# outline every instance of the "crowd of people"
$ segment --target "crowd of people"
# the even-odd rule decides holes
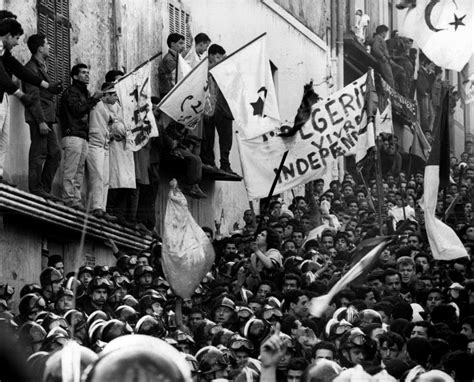
[[[108,238],[115,264],[70,269],[61,256],[52,252],[36,283],[25,284],[18,292],[11,285],[0,283],[1,381],[146,381],[150,380],[189,381],[235,380],[242,381],[473,381],[474,371],[470,364],[474,359],[474,264],[468,257],[445,262],[434,260],[428,241],[419,202],[423,194],[423,172],[405,172],[394,158],[383,170],[381,200],[376,181],[346,174],[342,182],[317,180],[306,185],[305,196],[296,196],[288,206],[278,197],[272,198],[258,216],[251,209],[243,211],[244,225],[225,237],[211,227],[201,227],[215,248],[216,260],[190,299],[176,296],[162,269],[162,242],[158,236],[148,250],[124,253]],[[125,224],[143,222],[147,231],[155,228],[153,209],[161,161],[182,162],[189,177],[182,190],[192,197],[206,197],[199,187],[202,166],[217,168],[209,150],[217,128],[220,144],[221,171],[233,173],[228,160],[232,139],[232,116],[221,93],[213,82],[204,117],[203,153],[199,156],[194,150],[198,138],[186,134],[181,127],[156,110],[155,115],[162,134],[136,155],[125,147],[126,136],[113,83],[125,73],[115,70],[108,72],[101,90],[92,95],[88,92],[89,68],[81,63],[71,69],[72,85],[62,92],[59,117],[62,131],[61,147],[52,125],[57,122],[53,95],[61,93],[61,84],[48,81],[46,64],[50,45],[41,33],[30,36],[27,43],[33,57],[25,68],[9,53],[23,32],[15,16],[4,10],[0,15],[1,58],[0,63],[0,85],[4,91],[2,132],[0,136],[0,172],[3,168],[8,140],[8,103],[6,93],[15,95],[24,103],[32,140],[29,165],[29,186],[31,193],[84,210],[82,187],[85,165],[88,169],[88,201],[95,216]],[[468,151],[451,161],[452,184],[440,193],[436,215],[454,228],[470,256],[474,245],[474,224],[472,206],[474,191],[474,152]],[[393,238],[371,269],[336,295],[323,314],[312,315],[311,299],[325,295],[353,265],[364,241],[382,234]],[[161,98],[174,86],[177,55],[184,51],[184,36],[172,33],[168,39],[169,52],[163,57],[159,71]],[[224,48],[211,42],[205,34],[198,34],[192,56],[196,63],[207,50],[211,66],[226,57]],[[62,197],[52,196],[50,187],[62,157],[63,164]],[[380,143],[388,153],[397,146],[396,136],[386,136]],[[24,81],[23,92],[11,81],[10,71]],[[377,214],[379,203],[383,206],[383,216]]]
[[[90,376],[106,372],[105,361],[116,341],[126,345],[116,352],[117,360],[125,360],[121,354],[134,346],[143,347],[147,340],[137,334],[155,337],[162,340],[158,347],[170,346],[181,353],[192,371],[194,380],[262,380],[293,381],[332,380],[471,381],[474,377],[470,362],[474,359],[474,268],[468,257],[444,262],[433,259],[424,229],[423,216],[417,203],[423,192],[423,174],[401,174],[397,177],[387,174],[383,182],[385,213],[383,233],[394,237],[368,274],[338,293],[322,316],[311,316],[311,298],[326,294],[340,277],[350,268],[362,241],[379,235],[380,228],[374,207],[378,202],[372,182],[365,188],[347,174],[343,182],[333,181],[327,190],[322,179],[308,184],[305,196],[296,197],[288,207],[278,198],[272,199],[266,212],[256,216],[250,209],[243,213],[244,225],[225,238],[209,227],[202,227],[215,247],[216,261],[191,298],[182,299],[174,294],[162,270],[160,240],[141,253],[123,253],[109,240],[116,266],[81,267],[75,272],[64,273],[65,264],[59,255],[50,254],[48,265],[41,273],[39,282],[26,285],[18,292],[8,285],[2,284],[0,306],[2,328],[17,338],[27,369],[49,381],[65,359],[55,355],[64,351],[72,340],[80,345],[76,350],[82,357],[81,369]],[[446,199],[454,205],[448,213],[440,206],[438,216],[453,225],[470,255],[474,244],[472,201],[474,157],[466,155],[467,168],[452,160],[452,177],[460,183],[449,186]],[[124,370],[119,361],[110,361],[109,370]],[[18,312],[10,309],[13,299],[18,302]],[[137,359],[147,356],[137,351]],[[137,373],[146,374],[145,368]]]

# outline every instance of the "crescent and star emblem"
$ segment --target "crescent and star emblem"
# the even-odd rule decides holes
[[[428,4],[425,9],[425,20],[426,24],[431,31],[438,32],[444,30],[446,30],[446,28],[438,28],[433,25],[431,18],[431,12],[432,14],[434,7],[441,1],[439,0],[431,0]],[[456,32],[457,28],[462,25],[465,26],[463,19],[467,16],[465,15],[459,18],[455,13],[454,16],[454,21],[448,24],[454,26]],[[455,6],[457,7],[455,0],[452,0]]]

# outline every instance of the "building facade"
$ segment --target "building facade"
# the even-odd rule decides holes
[[[167,53],[166,39],[170,32],[179,32],[186,36],[188,47],[191,42],[191,33],[203,32],[209,35],[213,42],[222,45],[229,54],[262,33],[267,32],[269,53],[283,123],[293,120],[302,97],[304,84],[313,79],[317,93],[324,97],[336,89],[338,85],[335,34],[331,30],[333,8],[330,1],[244,0],[233,1],[213,0],[194,1],[190,0],[26,0],[22,1],[2,0],[0,7],[16,14],[25,31],[24,39],[12,53],[25,64],[30,58],[25,39],[38,31],[47,35],[51,48],[51,57],[48,70],[52,78],[69,84],[69,70],[75,63],[84,63],[90,66],[90,92],[100,88],[106,72],[111,69],[131,70],[158,52]],[[85,215],[63,216],[64,211],[42,203],[25,192],[28,188],[28,153],[30,142],[28,125],[24,121],[23,106],[12,97],[10,147],[5,170],[6,178],[17,184],[20,190],[15,196],[9,188],[0,190],[0,203],[2,207],[2,239],[0,243],[3,253],[0,279],[18,285],[38,280],[42,262],[42,249],[49,248],[49,252],[64,255],[66,273],[85,262],[91,265],[95,262],[113,264],[115,260],[104,243],[105,236],[94,228],[97,223],[93,218],[86,233],[84,249],[79,246]],[[243,182],[226,182],[203,178],[203,189],[209,196],[208,200],[190,200],[191,212],[200,225],[214,227],[214,222],[224,215],[223,233],[231,232],[235,221],[242,225],[242,212],[249,204]],[[133,233],[113,226],[107,226],[104,230],[113,235],[119,245],[127,251],[138,251],[150,244],[151,238],[141,238],[138,234],[133,244]],[[158,219],[163,225],[168,189],[168,179],[163,177],[157,202]],[[234,171],[241,173],[238,149],[234,143],[231,154],[231,161]],[[153,64],[152,92],[158,94],[157,69],[159,62],[158,58]],[[61,174],[57,174],[53,190],[58,195]],[[30,203],[30,209],[19,208]],[[60,217],[65,220],[59,225]]]

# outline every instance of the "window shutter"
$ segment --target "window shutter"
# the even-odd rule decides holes
[[[190,33],[189,29],[187,25],[189,21],[190,17],[189,13],[179,7],[179,4],[168,3],[169,29],[169,33],[179,33],[185,37],[185,41],[186,49],[189,49],[192,43],[192,37]]]
[[[50,57],[48,63],[48,74],[52,82],[62,80],[64,86],[68,86],[70,82],[69,74],[70,70],[70,38],[69,5],[69,0],[37,0],[38,16],[38,32],[44,34],[47,38],[50,45]]]

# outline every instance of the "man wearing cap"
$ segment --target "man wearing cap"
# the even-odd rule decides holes
[[[89,315],[97,310],[101,310],[108,314],[112,317],[114,313],[113,310],[107,302],[107,300],[112,290],[112,286],[111,282],[107,279],[103,277],[95,277],[90,283],[88,289],[88,293],[84,295],[77,299],[77,309]]]
[[[41,272],[40,277],[40,282],[42,289],[42,294],[47,306],[51,311],[54,307],[54,301],[57,295],[61,289],[61,284],[63,280],[62,274],[56,269],[52,267],[47,267]]]
[[[215,306],[214,311],[214,321],[218,324],[222,325],[225,328],[229,328],[234,322],[236,306],[234,302],[229,297],[224,297],[219,300]]]
[[[139,305],[140,311],[142,315],[149,315],[157,319],[162,319],[165,304],[167,300],[165,296],[153,290],[151,290],[144,295],[144,296],[139,299]]]
[[[135,290],[133,294],[137,297],[141,298],[147,290],[152,288],[153,274],[153,268],[150,266],[145,266],[141,265],[136,267],[134,272]]]
[[[107,201],[107,196],[109,184],[109,142],[111,138],[110,130],[112,129],[112,125],[120,123],[110,108],[118,101],[118,96],[112,84],[104,83],[101,88],[103,93],[101,100],[95,106],[91,111],[89,117],[89,148],[86,161],[88,170],[88,193],[92,214],[99,218],[104,218],[111,220],[111,216],[105,212]]]
[[[70,310],[74,309],[74,294],[72,290],[63,288],[59,292],[56,297],[55,304],[55,312],[59,315],[64,316],[64,314]]]

